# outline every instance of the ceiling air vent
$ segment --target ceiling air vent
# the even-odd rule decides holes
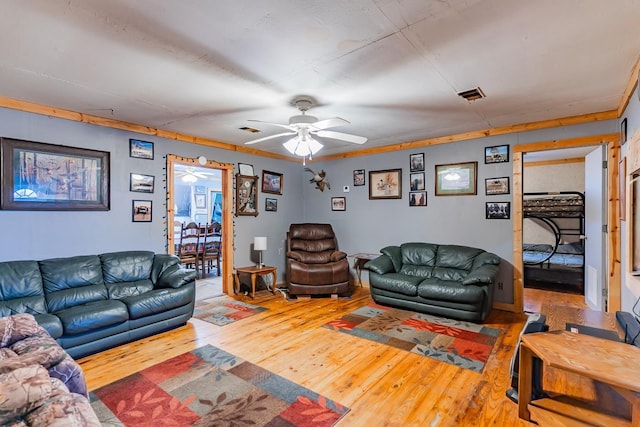
[[[460,96],[468,101],[471,101],[483,98],[486,96],[483,92],[480,88],[481,87],[476,87],[476,88],[464,91],[458,93],[458,96]]]
[[[254,133],[258,133],[261,131],[259,130],[254,128],[246,127],[242,127],[238,129],[240,130],[247,131],[247,132]]]

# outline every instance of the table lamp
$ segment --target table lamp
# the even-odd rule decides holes
[[[259,262],[257,266],[257,267],[261,268],[264,266],[262,262],[262,251],[265,251],[267,248],[267,237],[254,237],[254,250],[259,252]]]

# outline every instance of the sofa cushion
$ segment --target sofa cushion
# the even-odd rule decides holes
[[[63,329],[62,324],[59,318],[52,314],[45,313],[43,314],[38,314],[34,315],[35,318],[38,324],[42,327],[55,339],[60,337],[63,333]]]
[[[436,263],[437,267],[448,268],[469,271],[473,265],[475,257],[484,252],[484,250],[470,247],[453,245],[441,245],[438,249]]]
[[[424,278],[413,276],[409,276],[398,273],[388,273],[386,274],[376,276],[376,288],[393,292],[395,292],[410,296],[418,296],[418,285]]]
[[[437,244],[423,243],[416,242],[414,243],[405,243],[401,245],[402,261],[403,267],[405,264],[418,266],[433,267],[436,265],[436,260],[439,249]]]
[[[10,261],[8,262],[0,262],[0,316],[8,316],[18,313],[25,313],[38,314],[47,312],[44,295],[42,279],[37,261]]]
[[[64,331],[64,335],[69,335],[78,334],[123,322],[128,320],[128,312],[124,303],[118,300],[106,300],[102,301],[96,301],[78,305],[59,311],[55,313],[60,319],[63,325]]]
[[[127,297],[143,294],[154,289],[153,283],[148,279],[130,282],[108,283],[106,285],[111,299],[121,299]]]
[[[154,253],[149,251],[124,251],[120,252],[106,253],[99,256],[102,263],[103,278],[106,283],[130,282],[150,279],[154,258]]]
[[[465,303],[477,303],[482,301],[484,297],[484,292],[482,288],[474,285],[464,286],[458,281],[453,281],[443,280],[433,277],[423,280],[417,287],[417,292],[420,297],[428,299],[446,301]]]
[[[92,255],[90,256],[81,256],[43,260],[39,262],[49,312],[56,312],[79,304],[83,304],[93,301],[104,300],[108,299],[108,292],[104,285],[101,262],[98,256]]]
[[[131,319],[136,319],[162,312],[189,304],[191,302],[193,294],[190,288],[186,287],[175,289],[157,289],[141,294],[124,298],[122,300],[126,305]]]

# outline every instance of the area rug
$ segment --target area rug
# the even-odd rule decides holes
[[[323,327],[356,336],[428,357],[477,372],[482,372],[496,342],[501,330],[477,324],[387,307],[375,304],[370,304],[340,318],[327,323]]]
[[[319,427],[332,426],[347,413],[349,409],[308,389],[211,345],[207,345],[158,364],[90,393],[91,404],[103,426],[271,426],[301,426]]]
[[[214,298],[208,299],[196,302],[193,317],[200,319],[219,326],[223,326],[244,318],[249,317],[266,310],[267,308],[245,303],[226,296],[221,296]]]

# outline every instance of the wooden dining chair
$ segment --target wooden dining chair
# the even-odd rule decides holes
[[[178,246],[177,255],[180,259],[180,263],[189,268],[193,267],[196,271],[198,273],[200,239],[200,226],[194,222],[191,222],[181,227],[180,240]]]
[[[220,267],[221,249],[221,227],[218,222],[214,222],[203,227],[200,227],[200,237],[201,241],[199,257],[201,266],[201,277],[205,278],[206,274],[212,270],[214,261],[216,264],[217,276],[221,275]]]

